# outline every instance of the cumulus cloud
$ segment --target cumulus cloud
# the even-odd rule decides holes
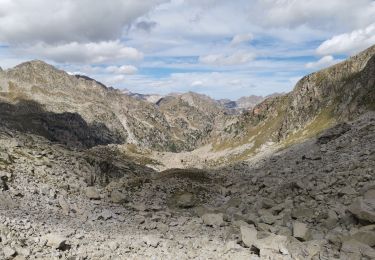
[[[102,41],[104,42],[92,43],[79,43],[75,42],[58,45],[53,45],[42,43],[37,44],[33,46],[19,47],[14,51],[17,53],[31,55],[29,56],[43,57],[58,62],[65,63],[69,62],[74,63],[102,63],[107,61],[124,60],[140,60],[143,58],[143,54],[134,48],[128,47],[119,41]]]
[[[356,52],[360,51],[374,44],[375,44],[375,23],[374,23],[363,29],[355,30],[349,33],[337,35],[326,41],[321,44],[317,49],[317,53],[322,55],[331,54],[352,54]]]
[[[342,29],[342,28],[363,26],[373,22],[375,14],[375,4],[373,0],[348,0],[344,1],[340,0],[306,0],[302,1],[290,0],[257,0],[252,9],[251,15],[253,15],[257,18],[257,22],[263,26],[282,27],[297,27],[304,25],[315,28],[325,30]]]
[[[195,80],[197,81],[193,81],[191,84],[192,87],[199,87],[204,85],[204,82],[200,80]]]
[[[146,13],[165,0],[113,0],[109,1],[95,0],[62,0],[58,1],[42,0],[19,0],[15,1],[5,0],[0,0],[0,41],[11,43],[40,42],[44,42],[50,44],[76,42],[93,42],[106,41],[118,39],[122,35],[124,27],[127,26],[138,17]]]
[[[240,65],[245,64],[255,59],[255,55],[252,53],[241,51],[240,51],[233,54],[228,55],[222,54],[212,54],[204,56],[201,56],[199,59],[200,63],[217,66],[225,66]]]
[[[136,91],[142,87],[146,93],[151,89],[155,93],[158,87],[172,91],[187,90],[202,90],[209,94],[216,93],[220,80],[221,96],[230,95],[237,85],[242,85],[241,91],[254,83],[261,94],[268,94],[265,89],[275,88],[271,91],[283,91],[276,88],[291,86],[289,78],[301,76],[309,71],[305,66],[312,68],[327,66],[336,61],[333,57],[335,53],[351,53],[366,47],[372,42],[373,29],[369,25],[375,21],[375,1],[371,0],[250,0],[113,0],[109,1],[95,0],[0,0],[0,40],[7,48],[0,48],[0,55],[3,65],[5,58],[26,60],[35,58],[53,60],[63,67],[77,67],[69,71],[86,71],[88,75],[104,82],[109,82],[120,87],[124,85]],[[324,58],[306,65],[305,57],[316,54],[314,43],[323,39],[328,39],[317,52]],[[228,73],[221,76],[214,74],[172,74],[176,72],[212,72],[217,70]],[[363,28],[361,32],[343,37],[342,32],[350,32],[359,28]],[[252,41],[253,37],[249,32],[256,34],[257,42],[253,44],[245,44]],[[160,68],[166,73],[165,78],[160,79]],[[142,75],[133,64],[142,69]],[[88,66],[87,71],[80,68],[84,66]],[[146,59],[142,60],[143,54],[147,55]],[[7,58],[3,53],[11,54]],[[10,59],[9,64],[15,63]],[[235,73],[245,72],[240,75]]]
[[[276,79],[268,77],[259,77],[248,72],[193,72],[191,73],[174,73],[166,77],[156,78],[138,74],[128,76],[120,75],[117,77],[98,79],[102,82],[119,87],[130,89],[132,92],[141,93],[152,93],[167,94],[173,92],[181,92],[194,91],[200,93],[206,94],[217,99],[226,98],[236,99],[240,97],[253,94],[258,95],[265,95],[276,91],[283,92],[290,90],[293,85],[285,77]]]
[[[315,62],[310,62],[305,65],[307,67],[305,68],[313,69],[322,68],[330,66],[335,64],[341,61],[342,60],[335,59],[333,56],[329,55],[323,57],[317,61]]]
[[[233,45],[237,45],[242,43],[251,41],[254,37],[253,34],[249,33],[245,34],[238,34],[233,37],[231,43]]]
[[[107,72],[115,74],[123,74],[130,75],[135,74],[139,71],[138,70],[135,66],[129,65],[125,65],[121,66],[110,66],[105,69]]]
[[[108,85],[115,85],[113,84],[123,83],[125,80],[127,78],[123,75],[117,75],[115,76],[114,76],[106,78],[104,82]]]

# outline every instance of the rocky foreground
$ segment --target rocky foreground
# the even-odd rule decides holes
[[[106,146],[85,150],[75,149],[53,143],[42,137],[0,127],[0,259],[375,259],[375,113],[367,113],[355,122],[341,124],[325,132],[319,137],[256,161],[241,163],[214,170],[201,170],[193,169],[181,170],[171,169],[160,173],[135,164],[118,154],[109,154]]]

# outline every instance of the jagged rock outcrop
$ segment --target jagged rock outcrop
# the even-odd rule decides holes
[[[97,144],[110,142],[115,143],[130,143],[157,150],[167,150],[177,151],[196,148],[200,142],[195,140],[205,136],[208,130],[203,124],[178,128],[186,130],[183,134],[176,136],[176,132],[171,128],[176,128],[177,117],[166,117],[157,106],[148,102],[125,95],[121,91],[106,87],[101,83],[87,77],[70,75],[41,61],[31,61],[19,65],[0,74],[1,88],[5,90],[0,101],[11,104],[15,104],[20,101],[33,101],[39,104],[47,112],[58,114],[68,113],[79,114],[87,125],[101,125],[108,130],[108,135],[115,138],[99,140]]]
[[[345,120],[349,120],[371,109],[375,109],[375,80],[373,75],[375,74],[375,45],[363,52],[327,69],[314,73],[305,77],[298,82],[295,88],[288,96],[287,101],[289,104],[285,112],[285,118],[279,133],[281,137],[285,137],[289,134],[302,129],[316,121],[324,119],[333,123]],[[319,122],[321,125],[328,122]]]
[[[216,145],[220,147],[229,142],[237,146],[250,142],[254,144],[247,154],[255,153],[265,144],[269,142],[283,143],[291,143],[311,137],[336,124],[344,121],[353,119],[366,112],[375,109],[375,65],[375,45],[366,50],[338,64],[307,76],[301,79],[290,93],[284,95],[269,98],[257,105],[250,111],[243,114],[232,124],[226,126]],[[228,147],[228,144],[223,146]]]
[[[190,145],[190,148],[198,147],[210,142],[210,137],[217,135],[226,119],[225,109],[224,109],[214,100],[206,96],[190,92],[185,94],[171,96],[167,96],[159,100],[157,104],[161,112],[166,116],[167,120],[170,124],[173,134],[182,140],[187,140]]]

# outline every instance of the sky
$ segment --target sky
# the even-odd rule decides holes
[[[208,95],[217,99],[227,98],[232,99],[250,95],[266,95],[276,92],[289,92],[302,76],[337,63],[350,56],[375,44],[375,0],[107,0],[0,0],[0,67],[7,69],[27,60],[40,59],[68,72],[86,75],[114,87],[144,94],[149,93],[163,94],[192,91]]]

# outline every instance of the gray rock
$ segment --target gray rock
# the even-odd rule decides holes
[[[100,195],[98,191],[95,187],[91,186],[85,189],[85,193],[88,198],[91,199],[96,200],[100,199]]]
[[[310,231],[307,226],[306,224],[296,221],[293,224],[293,236],[298,239],[302,241],[306,241],[310,239]]]
[[[263,221],[263,223],[265,223],[269,225],[270,225],[274,224],[277,218],[277,217],[270,214],[266,214],[260,217],[261,221]]]
[[[68,203],[63,196],[60,196],[58,200],[60,206],[62,210],[65,215],[68,215],[70,210],[70,207]]]
[[[194,198],[194,194],[187,192],[186,192],[177,196],[176,201],[177,206],[181,208],[190,208],[194,206],[195,204]]]
[[[6,259],[7,259],[16,255],[17,252],[12,248],[8,246],[5,246],[3,249],[3,253]]]
[[[136,215],[134,218],[134,220],[135,224],[140,225],[144,223],[145,223],[145,217],[141,215]]]
[[[64,249],[64,248],[66,245],[66,238],[63,236],[59,234],[55,233],[51,233],[43,237],[46,241],[46,245],[52,248],[57,249]]]
[[[314,214],[315,213],[313,209],[304,207],[300,207],[292,210],[292,217],[296,219],[307,218],[309,218],[313,216]]]
[[[375,225],[370,225],[361,228],[356,232],[353,235],[349,236],[349,239],[352,239],[367,245],[371,247],[374,247],[375,245]]]
[[[101,219],[106,221],[107,220],[111,219],[113,217],[113,213],[109,210],[106,209],[104,210],[98,215],[97,219]]]
[[[114,241],[112,241],[108,243],[108,247],[113,251],[114,251],[119,248],[119,246],[118,242]]]
[[[242,242],[248,247],[251,248],[254,244],[257,239],[257,231],[253,225],[249,225],[251,226],[241,226],[240,229]]]
[[[216,214],[212,213],[207,213],[202,216],[203,223],[209,226],[223,226],[224,224],[223,214],[221,213]]]
[[[288,240],[286,236],[277,235],[270,233],[267,237],[260,239],[259,239],[254,242],[254,246],[260,250],[260,255],[262,259],[262,257],[265,259],[269,259],[270,255],[268,254],[271,254],[271,260],[272,258],[272,254],[274,259],[275,258],[274,254],[279,254],[283,251],[283,254],[288,254],[286,245]]]
[[[373,223],[375,223],[375,199],[368,199],[358,198],[349,206],[348,210],[359,219]]]
[[[349,240],[342,243],[340,259],[347,260],[360,260],[364,258],[362,257],[366,257],[368,259],[375,259],[375,250],[373,249],[369,246],[365,244],[359,242],[355,240]]]
[[[143,237],[143,240],[145,244],[151,247],[157,248],[160,243],[160,238],[155,235],[147,235]]]
[[[336,226],[338,222],[338,218],[336,213],[332,210],[330,210],[329,209],[327,218],[323,221],[324,225],[327,229],[332,229]]]
[[[375,199],[375,189],[371,189],[367,191],[366,191],[363,197],[365,198],[363,199]]]
[[[119,204],[128,202],[127,197],[126,195],[121,192],[117,190],[113,190],[111,193],[110,197],[112,202],[115,203],[119,203]]]
[[[353,195],[357,193],[356,190],[349,186],[347,186],[345,187],[341,189],[340,188],[339,195]]]

